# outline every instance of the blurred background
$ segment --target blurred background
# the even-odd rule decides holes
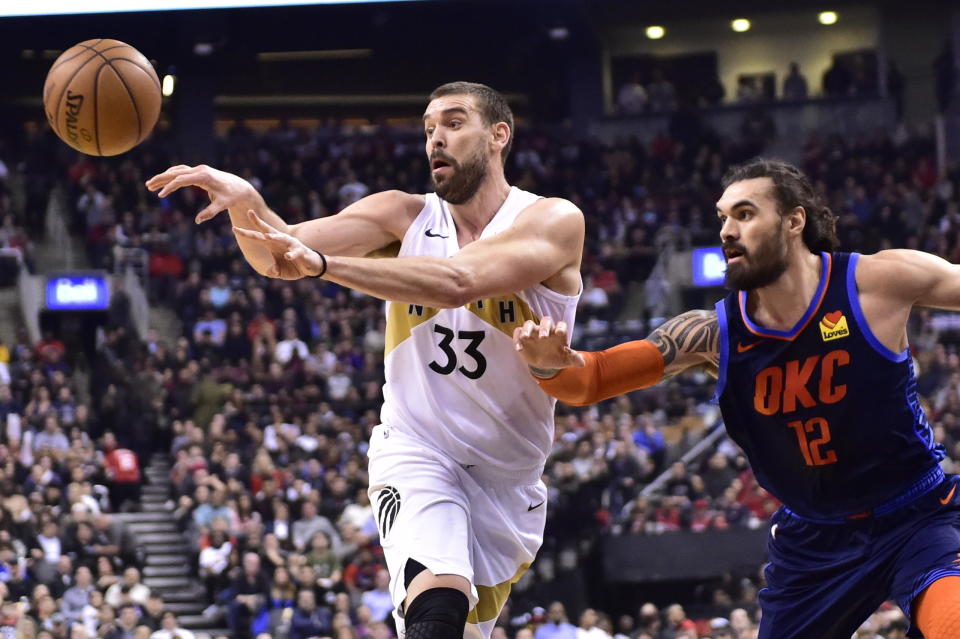
[[[788,159],[807,171],[838,217],[843,251],[917,248],[960,262],[960,99],[960,9],[948,1],[808,3],[591,0],[413,0],[187,10],[129,11],[131,3],[103,3],[108,13],[52,15],[81,9],[44,1],[0,6],[0,492],[0,633],[59,639],[197,636],[386,639],[393,635],[383,559],[366,491],[366,437],[380,418],[384,330],[382,303],[325,282],[277,282],[256,276],[238,253],[226,217],[196,228],[191,219],[207,203],[202,192],[186,189],[160,201],[142,186],[145,179],[173,164],[206,163],[249,179],[288,223],[334,214],[365,194],[386,189],[431,191],[420,117],[431,89],[453,79],[487,83],[507,95],[518,119],[507,178],[521,188],[574,201],[586,214],[585,286],[574,345],[592,350],[644,336],[667,316],[720,299],[723,272],[714,207],[726,167],[762,153]],[[739,450],[724,434],[709,377],[688,373],[660,386],[580,410],[558,405],[555,445],[544,478],[550,489],[546,540],[534,566],[514,588],[495,639],[678,639],[755,637],[768,517],[780,505],[757,485]],[[101,36],[133,44],[155,64],[165,95],[161,120],[151,137],[129,154],[107,159],[78,155],[52,135],[42,112],[41,87],[52,60],[74,43]],[[909,335],[924,402],[952,472],[960,455],[960,314],[916,310]],[[900,639],[907,624],[892,602],[876,612],[855,637]]]

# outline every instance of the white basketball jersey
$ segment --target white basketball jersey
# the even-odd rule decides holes
[[[547,315],[572,327],[579,296],[565,296],[539,284],[512,295],[478,300],[456,309],[439,309],[393,302],[386,303],[385,388],[381,418],[384,425],[403,431],[465,466],[480,465],[512,472],[537,474],[544,464],[553,440],[555,401],[539,388],[512,344],[513,328]],[[404,235],[399,256],[451,257],[460,250],[455,225],[447,204],[435,194],[427,194],[425,206]],[[521,212],[540,197],[513,187],[501,207],[479,237],[488,238],[510,227]]]

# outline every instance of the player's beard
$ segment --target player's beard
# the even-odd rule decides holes
[[[735,248],[742,252],[742,257],[732,265],[728,263],[725,275],[725,287],[736,290],[750,290],[767,286],[778,280],[788,267],[787,244],[783,228],[783,217],[780,222],[773,230],[769,237],[760,241],[756,250],[749,253],[743,245],[733,242],[724,244],[724,249]]]
[[[481,150],[461,164],[450,156],[442,153],[434,155],[441,158],[448,163],[452,169],[451,174],[438,180],[436,174],[432,174],[435,190],[438,196],[445,201],[455,205],[464,203],[474,196],[486,178],[488,169],[488,160]]]

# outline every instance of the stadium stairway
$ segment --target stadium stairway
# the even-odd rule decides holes
[[[178,614],[180,626],[199,634],[232,636],[231,632],[223,627],[223,615],[203,615],[209,604],[204,586],[193,573],[193,550],[185,537],[178,529],[173,516],[172,488],[169,458],[164,454],[156,452],[144,472],[147,480],[142,488],[141,512],[119,513],[114,516],[123,521],[133,534],[144,555],[143,584],[163,595],[165,608]]]
[[[179,337],[183,335],[183,324],[179,316],[173,309],[155,304],[151,304],[149,311],[149,326],[156,330],[159,339],[170,345],[176,344]]]
[[[44,238],[35,245],[35,261],[38,273],[48,273],[60,271],[81,270],[89,268],[89,264],[83,238],[71,236],[68,227],[68,214],[66,204],[66,194],[62,187],[55,187],[51,192],[45,216],[46,233]]]

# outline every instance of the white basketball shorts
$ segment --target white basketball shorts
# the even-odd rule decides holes
[[[400,639],[404,637],[402,616],[398,613],[405,598],[404,570],[407,559],[416,560],[433,573],[463,576],[471,583],[470,610],[464,637],[468,639],[488,639],[513,585],[531,564],[542,542],[546,516],[546,489],[538,473],[523,472],[522,476],[503,470],[461,465],[412,436],[380,424],[373,430],[369,451],[369,493],[391,579],[390,585]]]

